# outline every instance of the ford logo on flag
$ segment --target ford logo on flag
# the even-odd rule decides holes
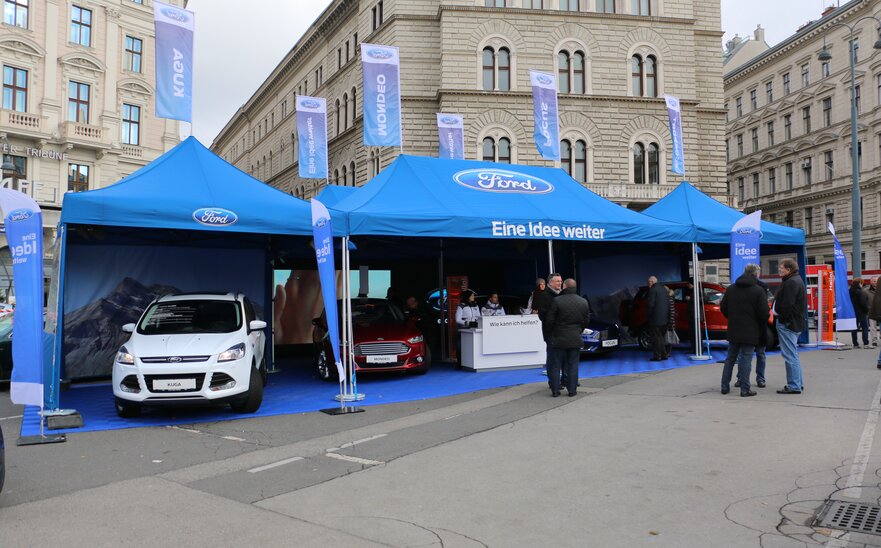
[[[553,84],[553,78],[550,77],[544,74],[538,74],[537,76],[536,74],[536,79],[540,84],[545,85],[549,85]]]
[[[487,169],[475,169],[457,172],[452,178],[459,184],[470,189],[492,192],[507,193],[542,194],[553,192],[554,188],[552,184],[542,179],[522,173],[510,171]]]
[[[300,102],[301,106],[311,109],[316,109],[318,108],[322,105],[319,101],[311,99],[305,99]]]
[[[193,212],[193,219],[200,224],[208,226],[215,226],[219,227],[230,226],[236,223],[238,219],[237,214],[232,211],[220,208],[202,208]]]
[[[11,222],[23,221],[28,219],[33,216],[33,211],[26,209],[18,209],[12,211],[8,216],[8,221]]]
[[[455,117],[449,116],[443,116],[445,117],[441,117],[441,122],[445,124],[452,125],[457,124],[459,123],[459,119]]]
[[[758,233],[760,238],[764,235],[760,230],[756,230],[755,228],[746,226],[748,227],[739,227],[734,231],[735,233],[745,235]]]
[[[322,217],[317,220],[315,224],[316,227],[321,228],[325,226],[326,224],[326,219]]]
[[[187,22],[189,18],[186,14],[180,11],[169,8],[165,8],[160,11],[167,17],[176,20],[182,23]]]
[[[393,58],[393,51],[375,48],[374,48],[367,51],[367,55],[372,58],[382,60]]]

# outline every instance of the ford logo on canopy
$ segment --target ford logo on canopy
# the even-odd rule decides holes
[[[238,218],[237,214],[232,211],[221,208],[202,208],[193,212],[193,219],[200,224],[208,226],[219,227],[231,226],[237,222]]]
[[[465,187],[488,192],[534,194],[543,194],[553,192],[554,186],[550,183],[537,177],[518,172],[493,169],[473,169],[461,171],[453,175],[455,182]]]
[[[26,209],[18,209],[12,211],[8,216],[8,221],[11,222],[23,221],[28,219],[33,216],[33,211]]]
[[[367,51],[367,55],[372,58],[382,60],[389,59],[393,57],[393,52],[388,50],[376,48],[372,48]]]
[[[311,109],[316,109],[320,107],[321,103],[318,101],[310,99],[305,99],[300,102],[301,106]]]
[[[545,85],[550,85],[553,83],[553,79],[550,77],[546,75],[542,74],[538,74],[537,76],[536,74],[536,79],[540,84]]]
[[[169,8],[165,8],[161,10],[164,15],[170,19],[173,19],[183,23],[187,22],[189,18],[186,14],[180,11]]]

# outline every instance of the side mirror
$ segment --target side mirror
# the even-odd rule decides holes
[[[134,323],[129,323],[122,326],[122,331],[126,333],[133,333],[135,330],[136,324]]]
[[[254,320],[249,323],[249,331],[257,331],[265,329],[267,326],[267,322],[259,320]]]

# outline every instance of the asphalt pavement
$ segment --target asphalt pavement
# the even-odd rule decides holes
[[[768,359],[768,386],[751,398],[719,394],[720,365],[714,362],[659,373],[584,380],[576,398],[552,398],[539,373],[534,384],[424,401],[370,407],[362,414],[333,417],[316,413],[168,427],[71,434],[66,444],[16,448],[20,409],[0,393],[0,425],[7,439],[7,483],[0,497],[0,546],[234,546],[569,546],[881,546],[881,536],[811,526],[819,509],[830,498],[878,505],[881,498],[881,436],[875,436],[881,408],[881,370],[876,368],[877,349],[804,352],[805,394],[776,395],[786,380],[780,356]]]

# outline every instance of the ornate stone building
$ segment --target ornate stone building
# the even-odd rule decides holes
[[[544,165],[533,144],[532,100],[528,73],[530,68],[558,74],[563,168],[596,192],[620,203],[642,208],[662,197],[680,181],[669,171],[671,143],[663,94],[677,95],[682,102],[687,178],[724,200],[725,193],[720,38],[720,5],[718,0],[429,0],[416,2],[393,0],[334,0],[217,136],[212,149],[243,170],[279,188],[304,198],[312,197],[325,183],[298,178],[294,100],[297,93],[327,98],[331,183],[361,186],[401,152],[362,145],[360,42],[399,46],[402,59],[401,65],[404,153],[437,156],[436,112],[464,114],[467,158]]]
[[[881,0],[853,0],[837,8],[831,8],[787,39],[725,75],[725,99],[727,111],[728,186],[745,210],[762,210],[764,219],[805,229],[808,264],[833,263],[833,244],[826,224],[832,221],[849,260],[852,237],[851,84],[849,53],[850,31],[840,24],[853,25],[857,59],[855,67],[855,86],[858,109],[858,142],[860,190],[862,198],[862,270],[881,268],[881,52],[872,48],[878,37],[878,22],[870,17],[881,18]],[[818,60],[824,42],[832,57],[830,61]]]
[[[43,211],[47,255],[51,254],[52,237],[58,221],[64,192],[88,190],[112,184],[158,157],[179,142],[179,123],[155,117],[153,1],[149,0],[3,0],[3,18],[0,28],[0,64],[3,72],[0,139],[4,162],[14,163],[17,173],[5,172],[3,184],[33,195]],[[6,289],[6,282],[0,283],[0,294]],[[6,278],[6,271],[0,271],[0,281]],[[184,6],[182,0],[171,1]]]

